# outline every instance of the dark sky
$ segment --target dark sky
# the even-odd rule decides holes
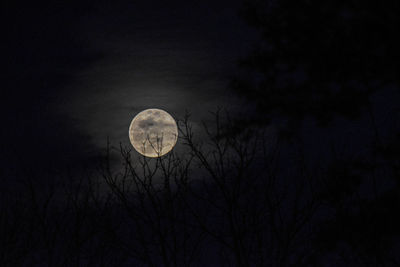
[[[74,165],[89,162],[104,148],[109,137],[112,144],[128,144],[128,129],[131,119],[140,111],[147,108],[163,108],[177,118],[182,118],[186,110],[190,112],[195,126],[202,120],[210,118],[209,111],[215,110],[217,106],[244,111],[241,100],[227,87],[238,68],[238,60],[247,55],[259,38],[254,29],[249,27],[238,14],[243,1],[160,1],[104,1],[53,1],[34,3],[5,2],[2,11],[7,27],[3,34],[6,68],[1,100],[3,126],[0,134],[2,138],[2,164],[14,168],[20,161],[24,165],[38,169],[40,167]],[[304,134],[309,153],[324,154],[325,146],[333,140],[342,146],[356,153],[364,149],[364,143],[371,135],[369,119],[367,115],[357,122],[336,121],[331,128],[318,129],[311,122],[306,125]],[[380,93],[371,99],[379,118],[389,118],[376,121],[381,129],[391,125],[390,116],[396,110],[395,89],[387,88],[393,92]],[[287,79],[283,76],[277,79]]]
[[[54,1],[25,4],[9,1],[2,10],[6,20],[5,47],[7,67],[5,74],[6,81],[2,95],[2,134],[4,156],[3,164],[15,167],[15,162],[23,162],[29,166],[72,164],[86,160],[106,145],[107,136],[115,144],[127,142],[127,131],[131,120],[135,114],[144,109],[153,107],[165,109],[177,118],[182,117],[186,110],[191,111],[195,124],[217,106],[235,106],[238,102],[227,88],[227,83],[235,71],[237,60],[247,54],[256,34],[236,15],[241,1],[184,1],[98,1],[94,3],[87,1]]]

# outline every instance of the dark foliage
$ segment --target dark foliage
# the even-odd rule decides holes
[[[249,70],[250,78],[239,77],[233,84],[234,89],[250,98],[257,101],[259,109],[267,115],[277,114],[293,121],[301,120],[307,116],[315,117],[321,125],[326,125],[337,115],[349,118],[358,118],[363,109],[368,106],[370,94],[390,84],[399,84],[400,44],[398,38],[400,5],[398,1],[367,2],[363,1],[315,1],[311,0],[293,1],[282,0],[276,1],[255,1],[248,0],[242,11],[243,17],[260,32],[261,39],[251,55],[241,61],[241,65]]]

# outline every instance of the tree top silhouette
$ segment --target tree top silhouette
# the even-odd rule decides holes
[[[272,1],[247,0],[241,12],[245,20],[260,32],[261,39],[251,54],[240,63],[249,73],[234,80],[232,88],[251,99],[255,99],[259,108],[267,114],[274,113],[290,119],[300,120],[307,116],[315,117],[322,126],[328,124],[334,116],[338,115],[347,118],[357,118],[368,102],[368,97],[374,92],[388,85],[398,85],[399,81],[400,43],[395,37],[399,31],[399,1],[366,2],[358,0],[350,1],[326,1],[302,0],[294,2],[286,0]]]

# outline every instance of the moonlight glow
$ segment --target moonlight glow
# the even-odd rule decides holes
[[[176,143],[178,135],[177,124],[171,115],[160,109],[148,109],[141,112],[134,117],[129,128],[129,135],[130,141],[136,151],[145,156],[150,157],[160,157],[172,150]]]

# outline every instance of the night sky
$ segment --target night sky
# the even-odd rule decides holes
[[[28,154],[35,161],[52,161],[54,153],[62,163],[84,160],[106,146],[108,137],[113,144],[128,141],[127,130],[134,115],[146,108],[163,108],[179,119],[188,111],[193,114],[193,119],[197,122],[217,107],[235,105],[235,96],[227,88],[229,80],[234,74],[238,60],[248,52],[256,35],[237,15],[240,1],[220,1],[216,3],[204,1],[195,3],[154,1],[138,3],[129,1],[103,2],[78,2],[53,2],[21,6],[17,3],[6,4],[7,28],[7,81],[2,114],[8,126],[3,128],[2,139],[11,141],[4,145],[15,154]]]
[[[400,29],[400,4],[393,0],[372,5],[359,0],[349,1],[279,0],[125,1],[73,1],[1,2],[3,67],[0,100],[0,139],[0,266],[399,266],[400,232],[400,90],[400,43],[396,38]],[[148,108],[162,109],[174,116],[182,130],[172,153],[148,164],[129,144],[128,128],[135,115]],[[150,168],[160,168],[154,177],[163,187],[135,183],[133,193],[118,183],[125,177],[148,177]],[[194,135],[194,143],[186,136],[183,121],[187,113]],[[163,162],[173,165],[166,175]],[[143,167],[143,174],[128,172]],[[216,111],[222,116],[216,121]]]

